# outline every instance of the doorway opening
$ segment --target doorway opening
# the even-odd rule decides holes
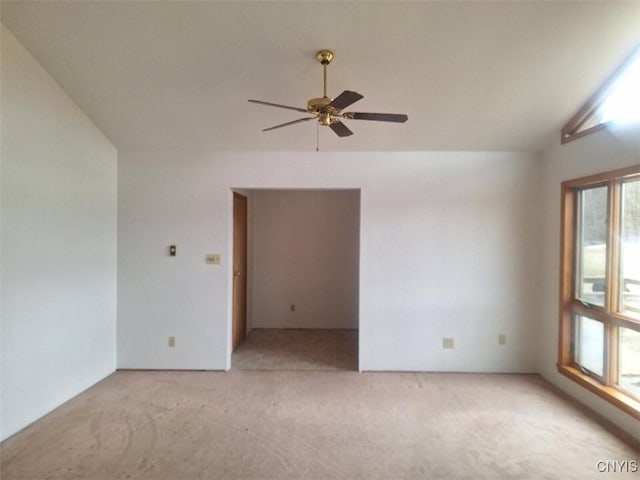
[[[236,252],[242,252],[242,242],[236,240],[236,233],[242,235],[242,226],[237,227],[234,213],[233,348],[230,368],[256,370],[358,370],[360,207],[360,189],[237,189],[234,195],[234,212],[238,193],[247,198],[246,259],[246,337],[241,326],[236,327],[236,314],[242,314],[242,305],[236,305],[241,289],[242,265],[235,260]]]

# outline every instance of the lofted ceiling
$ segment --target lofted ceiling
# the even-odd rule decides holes
[[[316,149],[316,122],[307,122],[264,133],[260,129],[299,118],[305,114],[248,103],[248,98],[304,107],[309,98],[322,96],[322,68],[314,58],[317,50],[329,47],[336,55],[329,69],[329,95],[334,97],[347,88],[365,96],[348,111],[407,113],[410,119],[405,125],[345,120],[355,135],[339,139],[326,127],[319,127],[320,150],[345,151],[498,150],[539,151],[558,139],[560,128],[575,111],[640,40],[640,1],[547,2],[371,1],[228,2],[210,1],[50,1],[1,1],[1,17],[4,24],[120,150],[168,150],[303,151]]]

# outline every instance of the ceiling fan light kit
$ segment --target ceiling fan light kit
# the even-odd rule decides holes
[[[316,53],[316,58],[323,67],[323,97],[315,98],[308,100],[306,109],[257,100],[248,100],[250,102],[312,114],[314,116],[306,117],[263,129],[262,131],[268,131],[287,126],[312,120],[317,120],[320,125],[330,127],[340,138],[354,134],[340,119],[381,121],[399,123],[404,123],[409,118],[404,114],[348,112],[341,111],[364,97],[360,94],[353,91],[345,90],[334,99],[327,96],[327,68],[334,58],[334,53],[329,50],[321,50]]]

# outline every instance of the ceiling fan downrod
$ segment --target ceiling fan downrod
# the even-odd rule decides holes
[[[334,55],[332,51],[328,50],[321,50],[316,53],[316,58],[323,66],[323,97],[328,99],[327,92],[327,67],[333,59]]]

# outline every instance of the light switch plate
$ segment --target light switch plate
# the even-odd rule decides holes
[[[219,254],[207,254],[206,257],[206,263],[209,264],[221,264],[221,255]]]
[[[444,349],[453,349],[454,347],[454,339],[450,337],[444,337],[442,340],[442,345]]]

